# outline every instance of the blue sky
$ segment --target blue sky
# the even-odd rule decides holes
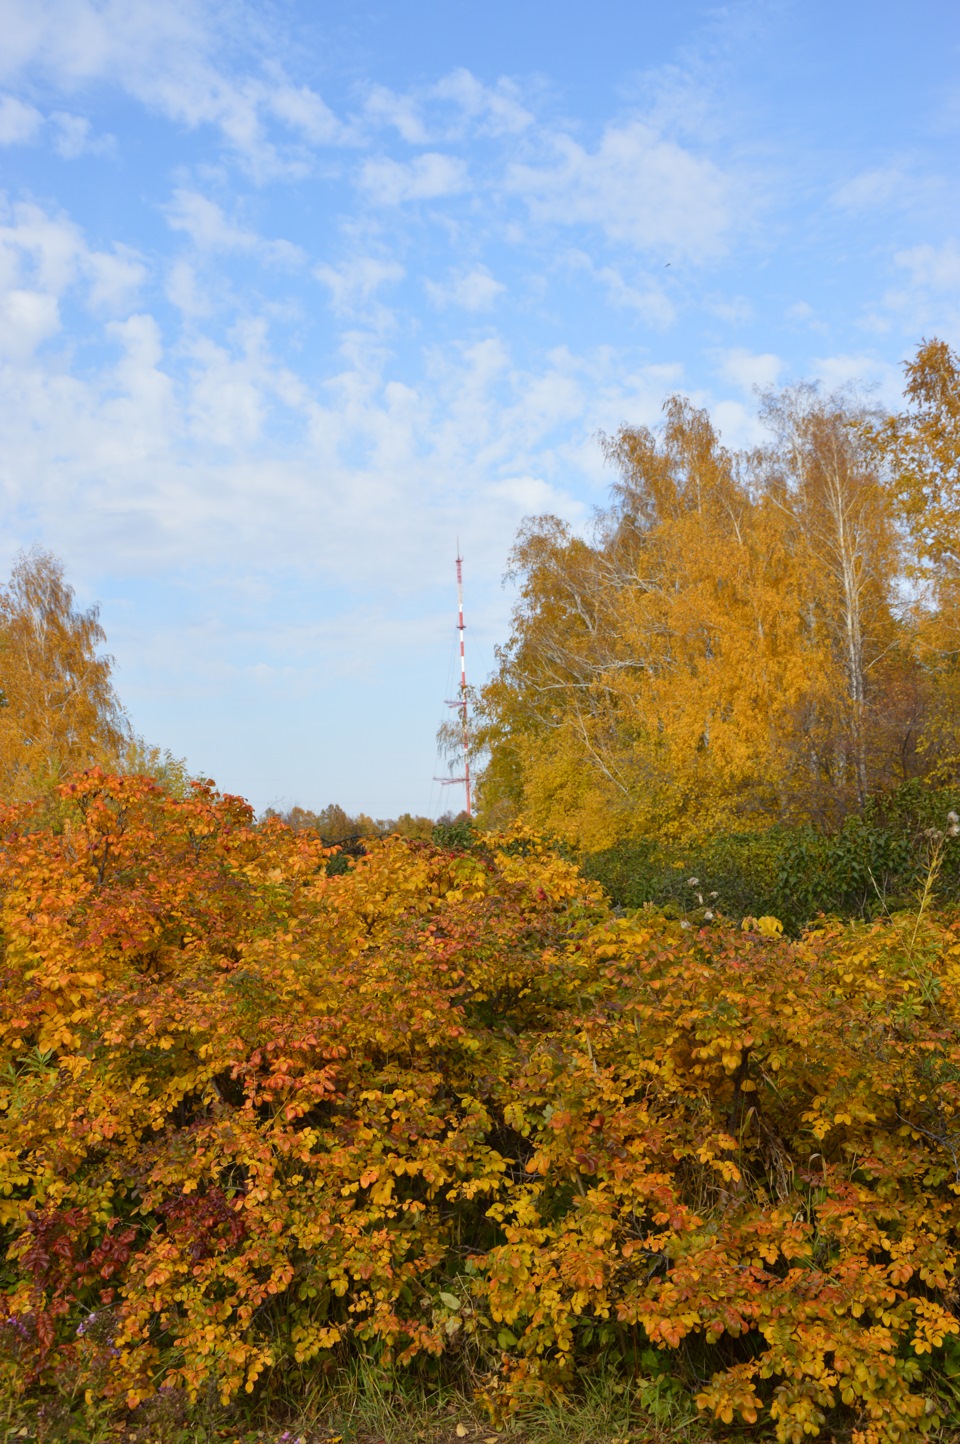
[[[4,0],[0,74],[0,566],[33,541],[58,551],[83,603],[100,601],[121,695],[138,731],[257,805],[337,802],[382,816],[460,803],[436,783],[435,731],[454,683],[456,536],[465,556],[470,676],[481,681],[508,629],[510,595],[500,579],[520,519],[547,510],[584,525],[609,486],[596,434],[656,419],[665,395],[680,389],[708,407],[732,446],[758,439],[753,388],[811,376],[830,386],[856,381],[896,405],[903,361],[925,334],[960,342],[960,14],[954,1],[752,0],[728,4],[552,0],[313,0]]]

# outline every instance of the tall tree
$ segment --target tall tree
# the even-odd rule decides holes
[[[917,572],[936,587],[952,586],[960,576],[960,355],[941,340],[923,340],[914,358],[905,366],[907,407],[871,433],[894,474],[896,492],[915,547]]]
[[[513,576],[519,584],[511,638],[498,655],[498,671],[480,696],[481,733],[490,757],[481,788],[483,810],[500,821],[510,811],[589,848],[628,834],[680,837],[804,817],[833,823],[875,789],[927,765],[920,755],[924,690],[898,591],[903,564],[889,471],[878,461],[858,405],[803,387],[769,398],[765,410],[774,437],[766,449],[735,455],[722,446],[706,413],[679,396],[667,400],[661,428],[624,428],[604,446],[619,472],[610,507],[599,515],[592,537],[579,537],[555,517],[534,518],[522,527],[513,555]]]
[[[819,746],[815,766],[844,809],[851,801],[862,807],[872,786],[870,752],[878,746],[883,667],[898,642],[895,589],[901,572],[891,493],[864,438],[865,409],[841,397],[823,397],[814,386],[800,385],[766,398],[763,413],[776,439],[764,455],[772,471],[763,479],[768,494],[790,518],[810,606],[810,631],[822,631],[844,682],[839,690],[821,698],[818,721],[828,740],[828,751]]]
[[[524,528],[513,558],[520,589],[511,642],[501,651],[499,672],[483,695],[491,754],[483,798],[507,775],[522,789],[521,809],[530,820],[570,836],[599,842],[624,831],[680,833],[783,812],[789,758],[781,742],[810,675],[819,675],[830,658],[812,657],[796,604],[800,591],[784,512],[756,495],[738,460],[721,446],[706,413],[679,397],[667,402],[662,430],[624,428],[605,448],[620,472],[611,508],[600,516],[592,542],[573,537],[556,519],[541,518]]]
[[[906,364],[905,408],[866,432],[880,462],[887,466],[910,551],[907,569],[913,601],[914,646],[926,686],[924,715],[917,745],[928,771],[945,781],[954,781],[960,769],[960,354],[936,338],[922,341],[913,359]]]
[[[131,734],[111,681],[112,659],[100,650],[106,639],[96,606],[82,611],[75,606],[73,590],[65,580],[62,563],[51,552],[35,549],[18,557],[8,583],[0,589],[0,686],[4,703],[0,710],[0,795],[5,800],[19,800],[43,793],[69,772],[96,764],[118,767]]]

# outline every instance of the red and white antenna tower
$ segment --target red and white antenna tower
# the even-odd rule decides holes
[[[456,569],[458,605],[458,625],[460,644],[460,680],[459,697],[446,704],[458,711],[460,715],[462,747],[463,751],[463,774],[457,777],[437,779],[444,785],[464,784],[465,790],[465,812],[468,817],[472,817],[472,807],[469,750],[468,690],[466,677],[464,633],[465,629],[463,603],[462,560],[457,540]]]

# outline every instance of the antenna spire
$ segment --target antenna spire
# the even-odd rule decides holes
[[[468,691],[466,676],[465,656],[462,557],[457,537],[456,567],[460,656],[460,677],[459,696],[446,704],[459,712],[463,755],[463,774],[457,777],[437,779],[444,785],[464,784],[465,790],[465,810],[467,817],[472,817],[472,797],[471,793]]]

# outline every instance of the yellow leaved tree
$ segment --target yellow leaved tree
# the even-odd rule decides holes
[[[753,828],[779,820],[835,820],[876,786],[915,774],[922,672],[897,606],[900,559],[893,490],[866,432],[864,410],[853,402],[803,386],[765,400],[771,442],[755,452],[735,454],[723,447],[706,412],[677,396],[667,400],[661,429],[623,427],[604,447],[620,476],[590,538],[579,537],[555,516],[528,520],[513,552],[513,576],[519,584],[512,636],[500,652],[497,672],[480,696],[481,738],[490,755],[481,793],[486,815],[500,823],[513,815],[590,849],[626,836],[692,837],[720,828]]]
[[[73,591],[65,579],[62,563],[50,552],[36,549],[18,556],[8,583],[0,589],[0,795],[6,801],[24,800],[50,790],[68,772],[97,764],[116,765],[130,743],[129,727],[111,683],[111,659],[99,650],[106,639],[95,607],[85,610],[76,608]]]
[[[912,612],[914,647],[929,690],[927,714],[919,744],[929,771],[939,782],[953,780],[960,765],[960,564],[960,355],[941,340],[923,340],[913,360],[906,365],[905,408],[870,430],[869,437],[880,460],[887,466],[910,548],[907,572],[914,601]]]

